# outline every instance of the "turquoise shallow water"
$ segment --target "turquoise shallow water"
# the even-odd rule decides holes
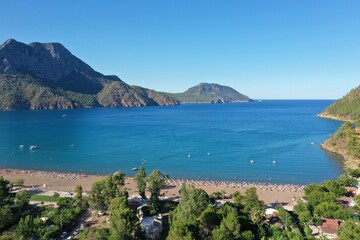
[[[173,177],[183,178],[282,183],[292,183],[303,184],[335,178],[343,172],[338,159],[322,150],[319,145],[340,126],[341,122],[317,118],[316,115],[333,102],[327,100],[289,101],[267,101],[259,102],[222,104],[188,104],[172,107],[120,108],[105,108],[67,110],[33,111],[25,110],[0,112],[0,167],[65,171],[107,174],[120,170],[129,175],[133,175],[131,168],[140,166],[143,161],[148,171],[157,168]],[[29,152],[29,145],[39,146],[39,150]],[[18,148],[21,144],[25,145],[24,149]]]

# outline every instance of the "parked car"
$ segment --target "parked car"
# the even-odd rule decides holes
[[[64,239],[66,237],[67,233],[67,232],[64,231],[60,236],[61,239]]]
[[[80,229],[79,228],[75,230],[73,234],[76,235],[80,233]]]

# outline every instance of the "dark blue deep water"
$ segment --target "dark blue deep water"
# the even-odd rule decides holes
[[[172,107],[120,108],[106,108],[40,111],[21,110],[17,111],[0,111],[0,167],[45,170],[68,171],[107,174],[120,170],[129,175],[133,175],[131,168],[140,166],[142,162],[146,162],[145,166],[148,172],[156,168],[174,178],[184,178],[241,181],[305,184],[335,178],[342,173],[341,160],[322,150],[319,145],[340,126],[341,122],[317,118],[316,115],[333,102],[328,100],[286,101],[268,101],[258,102],[222,104],[188,104]],[[34,151],[29,151],[29,145],[36,145],[41,149]],[[26,146],[22,149],[18,148],[21,144]]]

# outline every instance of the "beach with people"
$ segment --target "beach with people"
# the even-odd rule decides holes
[[[259,198],[266,203],[282,202],[287,203],[299,198],[303,196],[305,185],[283,184],[261,183],[226,181],[201,180],[185,179],[173,179],[171,178],[167,180],[162,192],[164,197],[175,197],[179,195],[179,190],[183,184],[191,185],[205,190],[209,194],[216,192],[221,192],[227,195],[233,194],[236,190],[242,193],[249,187],[256,187]],[[24,187],[29,189],[36,190],[42,194],[47,195],[54,192],[62,192],[66,193],[74,191],[76,185],[82,185],[84,191],[86,192],[90,191],[93,183],[104,179],[107,175],[94,175],[81,173],[65,172],[30,170],[12,169],[4,168],[0,170],[0,176],[1,176],[10,181],[16,181],[20,179],[24,179]],[[126,177],[125,182],[125,187],[129,193],[130,196],[137,196],[138,194],[136,183],[133,177]]]

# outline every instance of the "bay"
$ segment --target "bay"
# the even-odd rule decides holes
[[[339,128],[341,122],[319,118],[315,116],[333,102],[332,100],[266,100],[259,102],[219,104],[184,104],[179,106],[131,108],[98,108],[88,109],[32,111],[28,110],[0,111],[0,167],[40,170],[81,172],[95,174],[109,174],[120,170],[131,176],[136,173],[130,170],[143,164],[148,172],[157,169],[175,178],[208,179],[214,180],[304,184],[335,178],[342,173],[341,159],[321,149],[320,144]],[[33,151],[29,150],[29,145],[36,145],[40,149]]]

